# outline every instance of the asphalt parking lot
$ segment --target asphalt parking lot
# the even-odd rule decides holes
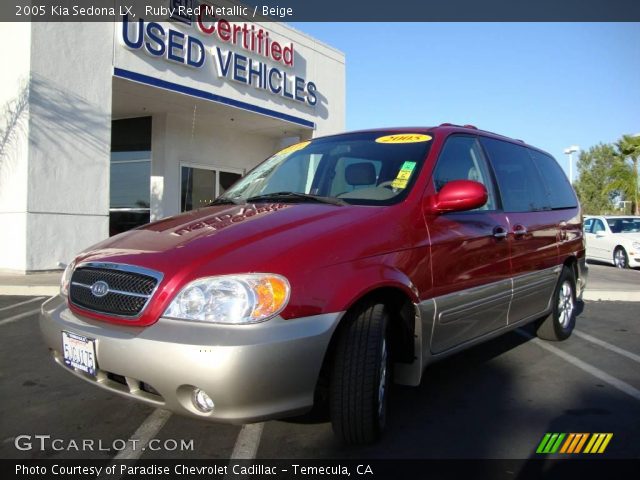
[[[274,421],[245,427],[205,423],[169,414],[117,396],[82,381],[52,362],[40,337],[36,312],[46,297],[2,296],[0,300],[0,395],[3,404],[0,414],[0,458],[36,459],[91,458],[194,458],[198,459],[255,458],[321,459],[337,458],[530,458],[545,432],[613,432],[613,437],[604,455],[611,458],[640,458],[640,302],[585,301],[574,335],[564,343],[548,343],[531,338],[526,330],[515,331],[429,367],[419,388],[393,387],[390,398],[388,431],[379,443],[368,447],[345,447],[333,437],[330,424],[322,420],[297,419]],[[590,282],[603,282],[615,290],[615,282],[640,282],[640,271],[620,272],[612,267],[592,266]],[[136,450],[131,449],[131,439],[138,440]]]

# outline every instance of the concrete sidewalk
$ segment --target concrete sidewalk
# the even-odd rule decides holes
[[[584,293],[584,300],[591,301],[631,301],[640,302],[640,270],[622,270],[609,265],[597,263],[589,262],[589,276],[586,289]]]
[[[49,272],[28,274],[0,273],[0,295],[35,296],[53,296],[58,294],[62,271]]]

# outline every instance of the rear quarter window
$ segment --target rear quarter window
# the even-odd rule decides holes
[[[546,185],[552,209],[576,208],[578,204],[574,191],[562,169],[554,158],[541,152],[532,149],[528,149],[533,160],[537,166]]]
[[[523,212],[547,210],[551,208],[549,196],[539,171],[528,152],[526,147],[496,139],[481,137],[481,142],[487,152],[495,172],[502,201],[503,211],[508,212]]]

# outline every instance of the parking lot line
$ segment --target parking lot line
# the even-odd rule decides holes
[[[3,325],[19,320],[23,318],[29,317],[39,312],[40,312],[40,308],[32,310],[1,320],[0,321],[0,326]]]
[[[160,409],[156,409],[144,421],[133,434],[127,443],[127,447],[119,452],[114,458],[114,460],[134,460],[139,459],[150,440],[160,431],[171,415],[171,411]],[[134,443],[136,447],[134,451],[133,447]]]
[[[257,453],[264,426],[264,423],[244,424],[239,433],[231,456],[231,460],[248,459],[254,459]]]
[[[585,362],[574,356],[567,353],[562,350],[547,343],[522,330],[514,330],[520,335],[530,339],[532,343],[552,353],[584,371],[598,378],[608,384],[634,398],[640,401],[640,391],[631,385],[601,370],[596,367]]]
[[[37,297],[24,301],[5,307],[0,308],[0,312],[13,309],[14,308],[31,303],[42,300],[47,297]]]
[[[585,333],[578,331],[574,330],[573,334],[581,338],[618,354],[626,357],[640,364],[640,355],[635,354],[604,341]]]
[[[262,434],[264,427],[264,423],[257,423],[253,424],[246,424],[242,426],[235,443],[230,459],[230,465],[235,464],[234,460],[251,460],[255,458],[258,450]],[[231,467],[223,480],[230,479],[230,478],[241,479],[249,478],[248,474],[239,476],[233,473]]]

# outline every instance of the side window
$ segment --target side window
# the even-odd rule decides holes
[[[603,222],[601,220],[597,219],[595,219],[594,222],[592,229],[592,233],[604,232],[605,231],[605,227]]]
[[[486,149],[495,171],[504,211],[509,212],[523,212],[547,210],[551,208],[548,194],[539,172],[528,153],[527,149],[523,146],[499,140],[481,137],[481,142]]]
[[[591,219],[586,219],[584,222],[583,229],[585,233],[591,233],[591,231],[593,224],[593,219],[589,218]]]
[[[572,187],[562,169],[554,158],[535,150],[529,149],[528,150],[533,160],[536,164],[546,184],[549,195],[551,206],[554,209],[573,208],[577,207],[577,200]]]
[[[488,202],[477,210],[495,210],[496,206],[494,189],[490,174],[480,145],[475,137],[453,135],[447,140],[440,154],[433,176],[433,180],[436,191],[440,190],[445,184],[453,180],[473,180],[483,184],[486,188],[488,193]]]

